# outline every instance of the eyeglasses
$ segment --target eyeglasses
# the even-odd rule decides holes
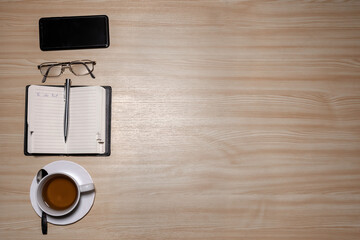
[[[86,60],[78,60],[74,61],[57,63],[59,62],[46,62],[41,64],[37,66],[43,76],[42,83],[46,82],[47,77],[58,77],[64,72],[65,68],[69,68],[72,73],[77,76],[81,76],[90,74],[91,78],[95,78],[94,74],[92,73],[94,69],[94,65],[96,65],[96,61]]]

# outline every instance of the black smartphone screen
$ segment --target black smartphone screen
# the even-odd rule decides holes
[[[57,17],[41,18],[39,22],[40,49],[44,51],[53,50],[81,49],[88,48],[104,48],[109,47],[110,43],[109,38],[109,21],[107,15],[95,15],[92,16]]]

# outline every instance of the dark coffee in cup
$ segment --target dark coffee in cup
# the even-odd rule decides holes
[[[56,175],[47,181],[44,186],[42,190],[42,196],[43,200],[48,207],[58,211],[64,210],[72,206],[76,202],[78,195],[78,188],[75,182],[69,177],[65,175]]]
[[[77,206],[79,204],[82,193],[90,192],[95,190],[94,184],[92,183],[79,184],[76,179],[66,173],[56,172],[54,173],[50,173],[40,180],[38,184],[36,195],[38,205],[42,211],[49,215],[57,217],[63,216],[73,211]]]

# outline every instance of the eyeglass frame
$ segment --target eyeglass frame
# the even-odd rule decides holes
[[[39,65],[37,67],[40,72],[43,76],[42,83],[43,83],[46,81],[47,77],[57,77],[61,75],[65,70],[65,68],[69,68],[72,73],[77,76],[82,76],[90,74],[90,76],[94,79],[95,79],[95,75],[92,73],[96,64],[96,61],[88,60],[74,60],[76,61],[62,62],[46,62]],[[88,71],[88,73],[83,75],[79,75],[74,72],[71,67],[71,63],[72,65],[73,63],[82,64],[85,66]],[[55,66],[61,66],[61,71],[59,75],[55,76],[48,76],[48,74],[51,68]],[[40,68],[44,66],[48,66],[49,67],[46,72],[47,73],[43,74]],[[84,63],[89,63],[93,64],[93,67],[91,71],[88,66]]]

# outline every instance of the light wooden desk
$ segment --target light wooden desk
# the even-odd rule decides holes
[[[360,239],[360,1],[126,1],[0,1],[0,8],[0,207],[0,239],[327,239]],[[40,84],[41,76],[35,66],[46,61],[64,61],[78,59],[92,59],[98,61],[95,70],[96,80],[86,77],[75,77],[67,71],[62,77],[47,82],[62,85],[66,77],[72,78],[74,84],[112,85],[113,89],[112,130],[112,157],[26,157],[23,153],[24,95],[26,84]],[[90,213],[81,221],[65,227],[50,225],[48,237],[41,237],[40,221],[30,205],[29,196],[30,183],[38,169],[49,162],[65,159],[81,164],[91,173],[97,189],[96,201]],[[109,49],[45,52],[40,51],[38,39],[38,21],[40,17],[85,15],[106,14],[110,17],[111,45]]]

